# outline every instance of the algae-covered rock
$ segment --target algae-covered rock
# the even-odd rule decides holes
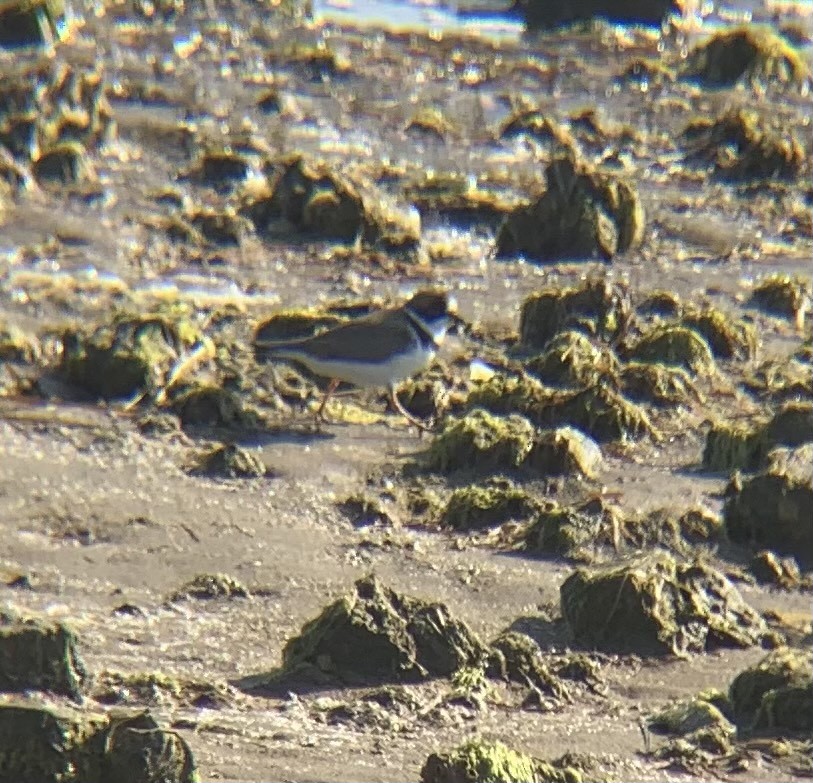
[[[595,546],[599,541],[599,537],[603,524],[601,517],[581,509],[555,504],[542,510],[536,517],[523,536],[523,549],[529,553],[578,559],[584,554],[585,549]]]
[[[630,362],[621,368],[618,375],[619,385],[624,396],[634,402],[650,403],[659,406],[670,406],[698,401],[700,397],[691,376],[684,368],[655,363],[637,362]]]
[[[808,444],[792,449],[777,449],[771,454],[772,460],[767,468],[745,481],[727,500],[723,511],[727,532],[732,541],[752,545],[760,549],[770,549],[782,555],[794,555],[802,568],[813,567],[813,445]]]
[[[530,359],[525,364],[526,369],[547,385],[563,387],[581,387],[595,382],[600,376],[617,372],[619,363],[611,349],[595,344],[583,333],[576,331],[566,331],[558,334],[549,342],[544,353]]]
[[[499,231],[496,242],[496,255],[504,257],[523,255],[535,261],[546,262],[597,257],[608,260],[640,243],[643,237],[645,215],[635,186],[613,174],[602,173],[583,162],[578,162],[568,153],[554,158],[546,170],[547,190],[536,202],[519,208],[507,217]]]
[[[805,313],[810,309],[811,293],[811,281],[809,277],[777,274],[766,277],[754,287],[750,301],[750,305],[769,314],[796,320],[803,324]]]
[[[247,588],[236,579],[226,574],[218,573],[214,574],[199,574],[183,585],[170,596],[169,601],[174,602],[193,599],[204,600],[223,598],[249,598],[250,594]]]
[[[86,675],[85,668],[77,650],[77,642],[75,634],[63,624],[37,618],[19,618],[0,613],[0,691],[42,690],[79,698]]]
[[[810,732],[813,728],[813,654],[808,650],[781,648],[771,652],[757,664],[744,670],[730,683],[729,696],[737,725],[744,731],[755,729],[771,729],[775,732],[788,731]]]
[[[551,28],[600,17],[616,24],[650,25],[659,26],[668,15],[678,10],[672,0],[581,0],[577,2],[550,2],[550,0],[520,0],[514,4],[529,29]]]
[[[33,162],[32,169],[34,175],[39,183],[52,182],[66,185],[76,183],[88,177],[90,170],[87,154],[81,142],[71,140],[60,142],[43,150]]]
[[[557,700],[568,701],[568,692],[546,665],[541,648],[529,635],[515,631],[506,631],[498,636],[491,644],[492,654],[488,672],[494,676],[534,688],[543,694]]]
[[[175,732],[161,728],[148,711],[134,713],[111,714],[109,727],[105,737],[105,752],[102,768],[102,780],[124,783],[194,783],[197,779],[192,754],[185,740]]]
[[[458,470],[495,471],[509,471],[517,468],[526,460],[533,446],[535,431],[533,425],[521,416],[495,416],[483,410],[474,409],[459,419],[451,419],[435,437],[427,455],[428,467],[432,470],[447,472]]]
[[[695,329],[673,325],[655,326],[640,339],[629,351],[628,358],[633,361],[653,363],[682,367],[698,374],[710,374],[715,368],[713,355],[708,343]]]
[[[372,575],[356,582],[353,592],[325,608],[319,616],[306,624],[298,635],[287,642],[283,650],[283,674],[330,677],[346,682],[387,682],[395,680],[412,680],[449,675],[461,667],[474,665],[485,659],[487,650],[466,624],[453,618],[445,605],[399,594],[383,585]]]
[[[662,710],[650,717],[647,722],[649,729],[657,733],[682,736],[704,729],[712,727],[722,728],[729,735],[733,735],[735,731],[734,725],[728,720],[723,712],[710,700],[706,694],[700,694],[695,697],[675,701]],[[719,699],[725,699],[723,694],[716,693],[712,695]]]
[[[222,444],[201,456],[197,463],[190,472],[194,475],[200,475],[214,477],[222,477],[234,479],[241,478],[262,478],[267,475],[268,470],[264,462],[252,452],[235,444]]]
[[[475,738],[448,752],[430,754],[421,770],[421,783],[581,783],[582,775],[576,768],[556,765],[535,759],[523,753],[513,750],[500,742],[488,742]]]
[[[755,113],[740,109],[733,109],[714,120],[703,118],[692,121],[682,133],[687,146],[689,160],[711,165],[716,175],[723,180],[738,182],[781,179],[794,180],[801,175],[805,161],[804,149],[792,133],[781,133],[768,127]]]
[[[577,643],[586,647],[611,652],[651,655],[679,654],[712,650],[721,647],[746,647],[758,644],[768,631],[761,616],[743,600],[736,588],[717,570],[701,562],[680,564],[669,554],[658,552],[629,564],[592,570],[578,569],[560,587],[562,613]]]
[[[752,83],[761,82],[802,85],[810,79],[810,71],[800,53],[785,39],[767,27],[749,25],[717,33],[690,52],[682,72],[682,77],[695,80],[709,87],[728,87],[743,79]]]
[[[440,516],[440,525],[461,530],[480,529],[498,526],[512,519],[522,519],[533,513],[536,503],[528,493],[507,480],[492,480],[484,484],[476,484],[456,489],[450,497]]]
[[[66,706],[45,707],[22,701],[0,704],[0,776],[3,780],[36,783],[104,783],[101,769],[104,750],[104,739],[108,723],[107,717],[100,713],[90,713]]]
[[[624,286],[612,284],[605,280],[591,280],[577,288],[548,288],[531,295],[523,302],[520,320],[520,339],[523,346],[530,349],[544,350],[558,333],[575,328],[611,341],[625,330],[631,316],[631,305],[628,291]]]
[[[682,324],[697,331],[707,342],[714,356],[725,359],[752,360],[755,356],[759,341],[755,327],[747,322],[733,318],[732,316],[712,307],[687,310],[681,319]]]
[[[754,555],[749,565],[749,569],[758,583],[777,587],[783,589],[791,590],[799,588],[803,583],[801,573],[796,560],[792,557],[781,558],[769,550],[762,550]]]
[[[388,206],[388,200],[369,185],[363,188],[322,164],[309,162],[298,155],[276,161],[269,172],[267,180],[254,189],[245,189],[241,213],[250,220],[259,234],[271,239],[289,239],[294,238],[317,239],[353,244],[359,238],[364,246],[408,250],[416,247],[420,239],[420,219],[418,214]]]

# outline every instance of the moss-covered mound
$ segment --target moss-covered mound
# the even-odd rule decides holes
[[[528,420],[520,416],[495,416],[483,410],[474,409],[461,418],[449,420],[442,431],[435,436],[426,457],[429,469],[444,472],[466,470],[489,472],[509,471],[522,465],[530,453],[533,446],[535,429]]]
[[[319,616],[305,625],[299,635],[289,640],[283,650],[283,676],[328,678],[348,683],[406,681],[450,675],[460,667],[474,665],[486,659],[487,649],[464,623],[453,618],[445,605],[402,595],[382,585],[375,577],[369,576],[358,581],[351,593],[325,608]]]
[[[528,360],[525,364],[526,369],[547,385],[562,387],[582,387],[596,382],[602,375],[615,374],[620,364],[611,349],[596,344],[580,331],[566,331],[558,334],[549,342],[544,352]]]
[[[77,650],[77,642],[75,634],[63,624],[37,618],[20,618],[0,613],[0,691],[43,690],[78,698],[86,677],[85,668]]]
[[[582,783],[582,774],[575,768],[550,764],[514,750],[499,742],[488,742],[474,738],[452,751],[430,754],[421,770],[421,783]]]
[[[742,671],[732,682],[729,689],[729,696],[737,725],[744,731],[767,729],[777,733],[790,732],[801,732],[809,734],[813,729],[813,655],[810,651],[781,648],[770,653],[757,664]]]
[[[733,109],[713,120],[703,118],[692,121],[683,132],[688,150],[689,160],[712,166],[716,175],[724,180],[740,182],[773,179],[795,180],[801,175],[805,160],[804,150],[794,135],[771,130],[755,113],[742,109]]]
[[[787,40],[767,27],[750,25],[719,32],[690,52],[682,72],[683,78],[695,80],[709,87],[729,87],[742,80],[746,80],[752,83],[761,82],[801,85],[810,79],[810,71],[803,58]]]
[[[522,519],[532,514],[537,504],[529,494],[509,481],[497,479],[481,484],[476,484],[456,489],[450,497],[441,513],[440,525],[460,530],[480,529],[498,526],[512,519]]]
[[[67,707],[44,707],[22,701],[0,704],[0,772],[6,781],[59,781],[63,783],[100,783],[113,780],[130,783],[193,783],[197,778],[191,753],[185,741],[174,732],[162,729],[148,712],[90,713]]]
[[[723,359],[751,360],[755,357],[759,342],[757,331],[753,325],[712,307],[707,306],[702,308],[688,308],[681,318],[682,324],[697,331],[707,342],[714,356]]]
[[[67,331],[63,337],[62,371],[67,381],[76,385],[95,397],[107,400],[131,398],[140,393],[152,392],[162,385],[167,374],[181,352],[198,340],[200,333],[185,313],[166,313],[117,316],[111,324],[104,324],[91,331]]]
[[[524,348],[544,350],[557,334],[566,330],[574,329],[612,341],[625,330],[631,317],[631,306],[628,289],[620,285],[614,285],[605,280],[591,280],[577,288],[548,288],[531,295],[523,302],[520,319],[520,340]]]
[[[373,193],[372,186],[360,186],[322,164],[306,161],[302,156],[296,155],[276,161],[270,168],[266,181],[245,189],[242,198],[242,214],[250,220],[259,234],[272,239],[316,239],[352,244],[359,239],[364,246],[398,250],[414,250],[420,239],[420,219],[418,215],[386,206],[387,200],[381,193]]]
[[[813,288],[809,277],[776,274],[766,277],[755,286],[751,296],[750,305],[769,314],[796,320],[803,325],[804,315],[810,308],[811,295]]]
[[[726,716],[725,712],[730,712],[730,705],[726,696],[719,691],[712,690],[687,699],[681,699],[671,703],[648,719],[647,726],[655,733],[682,736],[687,735],[702,729],[719,727],[728,735],[733,735],[735,728]]]
[[[592,570],[579,569],[564,582],[560,589],[562,612],[576,642],[586,647],[605,651],[646,655],[682,654],[688,651],[700,652],[723,647],[747,647],[759,643],[768,630],[762,617],[744,601],[734,586],[715,569],[701,562],[680,564],[669,554],[658,552],[628,565]]]
[[[749,544],[761,549],[770,549],[780,554],[794,556],[803,568],[813,567],[813,445],[808,444],[792,449],[778,449],[771,453],[771,462],[766,469],[745,481],[728,498],[724,511],[726,529],[732,541]]]
[[[557,700],[568,700],[567,691],[547,666],[541,649],[534,639],[523,633],[514,631],[506,631],[498,636],[491,644],[491,659],[489,663],[489,673],[494,676],[530,687],[547,696]]]
[[[526,552],[539,555],[555,556],[578,560],[588,555],[587,551],[600,543],[599,539],[603,526],[603,521],[600,515],[593,514],[581,509],[553,504],[540,512],[524,533],[523,548]]]
[[[546,170],[547,190],[536,202],[519,208],[506,218],[497,235],[496,250],[498,256],[509,257],[520,255],[539,262],[555,262],[572,259],[599,258],[608,260],[640,243],[643,237],[644,213],[637,191],[632,184],[612,174],[600,172],[584,162],[578,162],[569,154],[555,157]]]
[[[536,435],[532,449],[526,461],[525,465],[537,475],[548,476],[568,476],[582,478],[595,478],[603,465],[603,456],[600,448],[595,441],[574,427],[564,426],[540,431]]]
[[[678,10],[672,0],[582,0],[566,3],[541,0],[520,0],[514,5],[522,15],[529,29],[551,28],[596,18],[605,19],[613,23],[651,25],[659,26],[668,15]]]
[[[629,362],[620,369],[618,376],[620,389],[625,397],[634,402],[649,403],[658,406],[671,406],[690,403],[701,399],[691,376],[684,368],[661,364],[641,362]]]
[[[638,342],[629,350],[628,357],[631,361],[653,363],[681,367],[694,373],[701,374],[711,373],[715,367],[713,355],[708,343],[695,329],[674,325],[656,326],[642,336]]]
[[[707,433],[702,460],[704,469],[715,472],[729,471],[738,469],[752,471],[757,469],[764,459],[766,454],[765,441],[761,427],[743,423],[714,422]]]
[[[656,432],[644,409],[627,400],[610,386],[601,382],[578,391],[555,391],[546,388],[531,377],[513,377],[498,373],[471,391],[466,402],[468,408],[482,408],[497,414],[520,413],[538,426],[546,428],[573,427],[599,442],[628,439]]]

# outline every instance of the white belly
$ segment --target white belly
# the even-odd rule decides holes
[[[292,351],[289,355],[299,361],[315,374],[327,378],[333,378],[363,387],[383,387],[406,379],[420,372],[430,364],[435,355],[434,350],[421,347],[411,352],[394,356],[392,360],[385,364],[355,364],[336,361],[323,361],[302,355],[297,355]]]

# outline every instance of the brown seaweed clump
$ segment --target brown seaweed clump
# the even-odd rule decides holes
[[[16,617],[0,612],[0,691],[14,691],[43,690],[79,699],[86,676],[85,668],[77,650],[77,640],[75,634],[63,624],[44,619]],[[0,770],[5,769],[0,762]]]
[[[523,347],[530,349],[544,350],[555,336],[561,332],[574,329],[612,342],[622,335],[628,326],[633,313],[628,290],[622,285],[612,284],[605,280],[589,280],[578,288],[547,288],[529,296],[522,304],[520,320],[520,340]]]
[[[371,192],[372,185],[363,188],[322,164],[307,161],[300,155],[294,155],[271,162],[267,179],[243,190],[241,213],[252,222],[259,235],[272,239],[314,239],[352,244],[360,240],[363,246],[391,250],[414,250],[420,241],[420,217],[415,213],[388,207],[383,194]]]
[[[305,624],[299,634],[288,641],[282,651],[283,666],[281,671],[271,677],[261,676],[248,686],[266,685],[270,680],[282,678],[363,683],[422,680],[427,678],[448,676],[462,667],[477,665],[486,659],[488,650],[465,623],[453,618],[445,605],[399,594],[383,585],[372,575],[357,581],[351,593],[326,607],[318,617]]]
[[[745,733],[758,730],[769,730],[774,733],[783,734],[800,732],[808,734],[813,730],[813,654],[808,650],[798,650],[783,648],[771,652],[757,664],[742,671],[732,682],[729,689],[729,696],[737,725]]]
[[[460,530],[476,530],[498,526],[512,519],[522,519],[533,513],[537,504],[527,492],[507,480],[492,480],[483,484],[474,484],[456,489],[450,497],[441,513],[440,525]]]
[[[499,742],[488,742],[475,738],[448,752],[430,754],[421,770],[421,783],[581,783],[582,777],[580,771],[572,767],[551,764],[514,750]]]
[[[733,109],[714,120],[703,118],[692,121],[683,132],[688,148],[689,159],[711,164],[718,178],[728,181],[741,182],[778,179],[796,180],[802,172],[805,162],[804,150],[798,140],[791,134],[783,135],[766,127],[757,114],[743,109]]]
[[[730,495],[725,505],[724,516],[727,533],[732,541],[752,545],[760,549],[770,549],[782,555],[794,555],[802,568],[813,567],[813,444],[807,444],[791,449],[777,449],[771,453],[769,466],[744,482]]]
[[[573,259],[600,258],[607,260],[639,244],[643,238],[644,214],[639,195],[632,184],[612,174],[600,172],[583,161],[576,161],[571,154],[556,156],[546,170],[547,190],[537,201],[519,208],[507,216],[499,231],[496,242],[496,254],[502,257],[521,255],[542,263]]]
[[[577,643],[588,648],[609,652],[648,655],[682,654],[707,651],[722,647],[747,647],[758,644],[769,633],[763,618],[743,600],[736,588],[717,570],[702,562],[680,563],[667,553],[658,552],[629,564],[592,570],[578,569],[560,587],[562,613]]]
[[[767,27],[748,25],[716,34],[690,52],[682,73],[683,78],[695,80],[708,87],[729,87],[742,80],[752,83],[773,82],[783,85],[802,85],[810,79],[810,71],[803,58],[788,41]]]

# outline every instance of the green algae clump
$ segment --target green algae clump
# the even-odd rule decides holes
[[[447,677],[462,667],[476,665],[486,659],[487,649],[466,624],[453,618],[445,605],[399,594],[383,585],[372,575],[356,581],[353,592],[325,608],[319,616],[304,625],[300,633],[287,642],[283,650],[283,670],[275,676],[359,683],[424,680],[433,677]]]
[[[516,469],[525,461],[532,449],[535,431],[533,425],[523,417],[514,415],[502,417],[493,415],[483,410],[475,409],[459,419],[451,419],[435,437],[428,451],[427,462],[430,469],[445,473],[458,470],[501,471]]]
[[[708,471],[717,472],[736,470],[756,470],[763,460],[766,452],[762,428],[740,423],[717,422],[712,425],[706,437],[702,460],[703,468]]]
[[[733,318],[729,315],[712,307],[687,310],[681,319],[681,324],[697,331],[707,342],[714,356],[723,359],[754,360],[759,342],[755,327],[751,324]]]
[[[657,552],[628,564],[594,569],[578,569],[560,587],[562,613],[577,644],[607,652],[652,655],[682,654],[707,651],[722,647],[747,647],[759,644],[769,631],[759,613],[746,603],[731,582],[716,570],[700,561],[681,563],[665,552]]]
[[[687,735],[702,729],[713,727],[719,727],[728,734],[733,736],[735,728],[718,706],[710,700],[708,696],[722,703],[728,708],[726,696],[717,692],[708,695],[700,694],[693,698],[677,700],[649,718],[647,722],[648,727],[654,732],[672,735]]]
[[[576,161],[570,153],[554,157],[546,172],[548,189],[537,201],[519,208],[506,217],[497,235],[496,252],[498,257],[523,256],[542,263],[598,257],[607,260],[639,244],[643,238],[644,214],[639,195],[632,184],[611,174],[599,172],[586,163]]]
[[[448,752],[430,754],[421,770],[421,783],[582,783],[581,773],[574,768],[555,766],[514,750],[499,742],[488,742],[475,738]]]
[[[621,368],[618,377],[620,388],[626,398],[633,402],[650,403],[657,406],[670,406],[689,403],[693,401],[700,401],[700,396],[690,375],[684,368],[643,362],[629,362]]]
[[[528,493],[507,481],[492,481],[485,484],[458,488],[453,492],[441,514],[440,525],[460,530],[480,529],[498,526],[509,520],[525,518],[534,511],[536,504]]]
[[[698,374],[710,374],[715,368],[713,355],[708,343],[696,330],[682,326],[665,325],[655,327],[648,332],[630,349],[628,358],[633,361],[656,363],[684,368]]]
[[[560,332],[573,329],[585,331],[598,337],[612,340],[624,331],[631,316],[631,305],[628,291],[625,287],[599,279],[588,281],[580,288],[547,288],[529,296],[522,304],[520,320],[520,342],[524,348],[543,350],[547,348],[549,342]]]
[[[523,537],[523,550],[531,554],[564,557],[570,559],[582,559],[588,548],[597,544],[603,526],[602,518],[578,509],[555,504],[542,510],[527,529]]]
[[[758,729],[769,729],[775,732],[810,732],[813,728],[813,654],[808,650],[781,648],[770,653],[758,663],[744,670],[730,683],[729,696],[737,725],[746,732]]]
[[[802,85],[810,79],[810,71],[801,55],[786,39],[766,27],[749,25],[718,33],[690,52],[682,73],[683,78],[695,80],[708,87],[729,87],[742,80],[752,82],[774,82],[785,85]]]
[[[612,351],[605,347],[596,345],[583,333],[576,331],[568,331],[557,334],[548,344],[545,352],[525,362],[526,369],[546,384],[561,387],[582,387],[595,382],[604,374],[613,374],[617,371],[619,363]]]

